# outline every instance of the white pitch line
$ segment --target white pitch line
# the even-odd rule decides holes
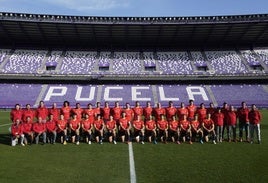
[[[10,123],[6,124],[4,124],[0,125],[0,127],[8,126],[12,124]]]
[[[135,168],[134,157],[132,143],[129,143],[128,147],[129,151],[129,156],[130,172],[130,183],[136,183],[136,175]]]

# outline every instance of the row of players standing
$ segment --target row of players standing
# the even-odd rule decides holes
[[[10,112],[10,117],[13,122],[18,121],[26,121],[28,117],[31,120],[37,119],[44,122],[52,116],[53,120],[58,121],[61,114],[65,120],[70,121],[71,116],[75,114],[79,122],[86,116],[91,120],[95,120],[99,116],[103,119],[105,123],[110,119],[111,115],[119,127],[119,120],[123,112],[128,121],[132,122],[138,118],[143,119],[140,117],[144,116],[144,121],[149,120],[150,116],[154,116],[155,121],[160,121],[163,115],[169,123],[173,120],[174,116],[180,121],[186,116],[188,121],[190,122],[194,120],[195,116],[198,116],[199,127],[209,114],[215,126],[215,130],[214,132],[218,142],[222,142],[225,129],[227,129],[227,141],[236,141],[236,134],[237,118],[239,121],[239,140],[243,141],[243,132],[245,129],[246,141],[253,142],[253,132],[256,131],[259,144],[261,142],[260,135],[260,125],[261,115],[254,104],[252,106],[250,110],[244,101],[241,103],[241,107],[235,110],[233,106],[229,106],[225,102],[221,108],[214,108],[213,103],[210,103],[209,108],[205,108],[205,104],[201,103],[199,108],[196,107],[193,100],[189,100],[189,105],[185,106],[182,102],[179,108],[174,107],[172,100],[168,103],[168,107],[164,108],[161,107],[161,103],[157,103],[157,107],[153,108],[150,102],[146,102],[146,107],[141,107],[138,101],[135,103],[135,107],[131,108],[129,103],[126,103],[125,109],[120,107],[119,102],[115,102],[114,107],[110,107],[108,102],[105,102],[104,107],[101,108],[100,102],[97,102],[95,108],[89,103],[86,109],[82,109],[79,103],[77,103],[75,108],[71,108],[68,101],[64,101],[63,105],[60,109],[58,109],[55,102],[51,108],[46,108],[43,101],[40,101],[39,107],[35,110],[31,109],[30,104],[27,104],[25,109],[21,110],[20,105],[16,104],[14,109]],[[233,135],[231,139],[231,130]]]

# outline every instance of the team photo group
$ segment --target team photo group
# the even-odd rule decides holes
[[[68,101],[63,101],[63,106],[59,107],[55,103],[50,107],[46,107],[44,101],[40,101],[38,108],[33,109],[30,104],[26,104],[25,108],[17,103],[10,113],[10,117],[12,124],[10,129],[11,133],[11,145],[15,147],[18,143],[22,146],[34,144],[51,144],[60,143],[64,145],[68,143],[72,143],[77,145],[81,142],[89,144],[94,143],[102,144],[105,142],[116,144],[120,142],[126,143],[135,142],[143,144],[145,143],[175,143],[179,144],[184,143],[192,144],[209,142],[215,144],[223,142],[238,142],[257,143],[261,144],[261,137],[260,130],[261,114],[254,103],[249,107],[245,102],[241,102],[241,106],[237,108],[224,102],[221,107],[216,108],[212,102],[207,107],[203,102],[197,107],[193,100],[189,100],[189,104],[181,103],[177,107],[172,101],[168,102],[168,107],[162,107],[160,102],[154,108],[149,101],[145,106],[141,106],[137,100],[132,108],[128,102],[123,108],[118,101],[112,106],[106,101],[102,107],[100,101],[93,105],[89,103],[86,108],[82,108],[78,102],[73,109]]]

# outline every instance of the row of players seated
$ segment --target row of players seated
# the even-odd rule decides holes
[[[199,116],[199,121],[201,124],[206,120],[200,111],[203,111],[205,115],[211,116],[212,113],[213,124],[215,121],[217,136],[217,141],[221,143],[224,132],[224,129],[226,126],[227,130],[228,141],[232,140],[230,136],[232,129],[233,133],[233,141],[236,141],[236,129],[237,117],[239,118],[239,122],[240,140],[242,140],[242,134],[244,127],[246,131],[246,137],[249,142],[251,136],[251,141],[253,141],[253,133],[256,128],[259,144],[260,142],[260,125],[259,125],[261,118],[260,114],[255,105],[253,105],[251,111],[248,110],[244,102],[243,101],[241,109],[240,107],[237,113],[234,111],[234,107],[231,106],[229,111],[226,102],[222,108],[223,114],[219,107],[216,113],[215,111],[206,113],[207,109],[205,109],[204,104],[201,104],[199,109],[197,109],[197,114],[195,111],[196,116]],[[169,107],[165,109],[160,107],[162,106],[159,103],[157,108],[153,109],[147,106],[144,110],[148,112],[148,108],[152,109],[148,118],[145,114],[145,121],[149,119],[152,114],[156,114],[155,117],[156,122],[160,121],[164,118],[165,120],[165,111],[169,111],[169,115],[172,107],[174,112],[170,119],[167,114],[167,127],[169,122],[171,122],[173,118],[177,119],[175,115],[177,110],[174,106],[172,102],[169,102]],[[180,121],[188,115],[188,121],[193,121],[193,118],[189,117],[188,110],[189,106],[194,106],[192,101],[190,101],[190,105],[186,108],[181,103],[181,108],[178,109],[178,111],[185,111],[184,114],[178,113],[178,119]],[[121,119],[122,109],[118,106],[118,102],[116,102],[116,106],[111,110],[114,111],[114,108],[118,109],[119,113],[111,112],[112,115],[118,127],[120,126],[119,120]],[[91,105],[89,110],[93,113],[85,113],[84,116],[88,116],[89,120],[93,124],[95,117],[90,114],[94,114],[94,110]],[[125,116],[128,122],[133,123],[133,118],[130,116],[126,116],[127,112],[132,110],[128,104],[124,111]],[[109,111],[108,118],[110,118],[110,108],[106,105],[109,103],[105,103],[106,107],[99,110],[102,111]],[[252,133],[249,138],[249,121],[251,124]],[[102,119],[103,117],[105,126],[108,120],[103,114]],[[136,115],[135,119],[140,118],[144,114],[140,112],[140,115]],[[69,116],[65,117],[62,112],[63,120],[69,120]],[[44,119],[40,116],[37,118],[46,123],[46,118]],[[77,121],[81,122],[81,115],[78,119],[77,114],[75,114]],[[136,101],[136,105],[140,110],[142,109]],[[68,107],[68,103],[64,102],[65,107]],[[52,120],[56,121],[59,119],[54,117]],[[214,108],[210,105],[210,111]],[[43,102],[40,102],[41,105],[44,105]],[[96,115],[101,117],[100,113]],[[164,138],[167,138],[166,132]],[[14,114],[13,110],[10,115]],[[155,109],[157,112],[153,113]],[[159,111],[163,112],[161,115]],[[103,136],[102,132],[101,138],[101,140]],[[50,115],[54,115],[51,112]],[[145,136],[142,133],[141,136]],[[149,103],[146,104],[149,105]]]

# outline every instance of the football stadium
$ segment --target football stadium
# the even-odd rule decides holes
[[[0,17],[0,154],[1,159],[0,182],[110,182],[121,183],[191,182],[267,182],[268,146],[268,29],[268,14],[217,16],[161,17],[130,17],[78,16],[1,12]],[[80,145],[72,143],[68,132],[67,144],[63,145],[58,137],[55,143],[20,145],[20,139],[12,145],[12,117],[11,112],[18,103],[24,111],[28,103],[34,111],[38,109],[41,100],[49,110],[55,103],[60,110],[66,100],[72,109],[79,103],[84,110],[90,103],[94,109],[99,102],[102,109],[107,101],[112,109],[117,101],[123,110],[128,102],[133,109],[137,102],[144,108],[149,101],[154,109],[158,104],[167,109],[171,100],[177,110],[183,102],[187,107],[190,99],[198,107],[202,102],[207,109],[211,103],[215,109],[223,107],[225,102],[237,110],[244,101],[250,111],[253,103],[261,114],[260,126],[261,142],[254,131],[254,140],[250,142],[244,135],[246,130],[242,129],[244,139],[239,140],[239,119],[233,126],[237,128],[231,133],[237,137],[231,141],[225,132],[221,142],[212,143],[213,138],[201,144],[198,140],[188,143],[187,136],[178,143],[174,143],[169,136],[164,141],[156,135],[157,144],[151,143],[145,135],[144,144],[136,142],[136,136],[128,143],[123,143],[117,135],[113,136],[117,143],[110,143],[106,135],[100,135],[104,137],[102,145],[93,138],[90,145],[81,133]],[[145,120],[142,112],[141,117]]]

